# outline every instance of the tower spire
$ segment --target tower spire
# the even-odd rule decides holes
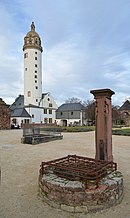
[[[34,22],[32,22],[31,27],[31,31],[35,31],[35,27]]]

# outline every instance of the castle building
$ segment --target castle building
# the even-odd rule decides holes
[[[0,100],[0,130],[3,129],[9,129],[10,127],[10,111],[8,106],[2,99],[1,97]]]
[[[35,30],[35,26],[33,21],[31,25],[31,30],[28,32],[24,38],[23,53],[24,51],[24,95],[20,95],[16,98],[14,103],[10,106],[11,112],[11,116],[12,122],[16,125],[22,126],[21,125],[21,124],[32,123],[43,123],[50,124],[55,123],[55,112],[58,107],[52,96],[49,92],[43,93],[42,92],[42,55],[43,49],[41,44],[41,40],[38,34]]]

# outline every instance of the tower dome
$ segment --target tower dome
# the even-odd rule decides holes
[[[23,51],[28,48],[36,48],[40,50],[42,52],[43,50],[41,44],[41,40],[38,34],[35,30],[35,27],[34,22],[32,22],[31,27],[31,32],[30,30],[24,38],[24,42]]]

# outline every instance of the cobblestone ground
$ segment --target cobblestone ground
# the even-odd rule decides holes
[[[55,218],[53,217],[62,218],[111,218],[130,218],[130,150],[130,137],[122,136],[113,136],[113,149],[114,161],[118,163],[118,168],[122,173],[124,177],[124,184],[125,188],[124,193],[124,197],[121,203],[118,205],[109,209],[93,214],[76,214],[70,213],[57,209],[51,207],[42,201],[38,194],[38,178],[40,165],[41,161],[46,161],[50,160],[71,154],[75,154],[89,157],[93,158],[95,153],[94,138],[94,132],[80,133],[64,133],[63,136],[64,136],[63,140],[54,141],[37,145],[33,145],[21,144],[22,130],[8,130],[2,131],[1,129],[0,134],[0,160],[1,174],[0,197],[0,218]]]

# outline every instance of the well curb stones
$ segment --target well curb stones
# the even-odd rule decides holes
[[[85,190],[84,185],[82,182],[76,181],[72,181],[62,178],[59,177],[53,174],[48,174],[41,176],[40,174],[39,179],[39,191],[40,195],[45,202],[51,206],[55,208],[61,209],[65,211],[76,213],[85,213],[96,212],[115,205],[121,202],[121,201],[123,197],[123,176],[119,170],[108,175],[100,181],[99,186],[97,189],[92,189],[92,187],[89,187],[89,188]]]

